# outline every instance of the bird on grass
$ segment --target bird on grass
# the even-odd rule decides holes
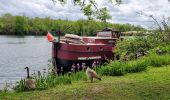
[[[101,79],[94,70],[88,67],[87,66],[86,73],[87,77],[89,78],[91,82],[93,82],[93,78],[100,80],[101,80]]]
[[[29,90],[34,90],[35,88],[35,80],[30,77],[29,74],[29,68],[27,67],[24,68],[27,70],[27,78],[25,82],[25,87]]]

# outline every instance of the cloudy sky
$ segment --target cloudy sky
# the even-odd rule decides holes
[[[140,25],[147,28],[151,28],[153,27],[153,23],[151,19],[144,16],[142,16],[136,13],[137,12],[143,11],[144,12],[147,14],[153,14],[156,18],[161,20],[162,16],[168,17],[169,15],[170,17],[170,2],[167,1],[169,0],[123,0],[123,4],[119,5],[114,5],[107,2],[110,0],[96,0],[98,4],[98,7],[104,7],[104,6],[108,7],[111,17],[112,15],[112,20],[108,21],[114,23],[128,23],[136,25]],[[74,6],[71,2],[72,2],[72,0],[68,0],[68,3],[65,5],[64,6],[58,3],[57,2],[54,6],[53,2],[50,1],[52,0],[0,0],[0,15],[4,14],[5,13],[10,13],[14,15],[23,15],[23,14],[30,17],[34,17],[38,16],[39,17],[43,17],[50,16],[51,18],[58,19],[67,19],[72,20],[85,19],[87,18],[83,15],[78,6]]]

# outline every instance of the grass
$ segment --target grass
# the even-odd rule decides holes
[[[129,61],[114,61],[107,64],[109,65],[106,65],[101,68],[97,69],[97,72],[103,75],[110,76],[118,76],[125,75],[127,73],[134,73],[143,71],[147,70],[147,67],[150,66],[156,67],[160,67],[164,65],[169,65],[170,63],[170,54],[159,55],[155,54],[150,54],[150,55],[142,57],[141,58]]]
[[[101,100],[118,100],[116,99],[123,100],[166,100],[170,99],[170,70],[170,65],[166,66],[158,67],[148,67],[147,71],[145,71],[138,73],[129,73],[123,76],[103,76],[101,81],[96,80],[94,83],[90,83],[90,82],[85,80],[79,81],[75,81],[71,84],[63,85],[65,84],[58,85],[55,87],[51,88],[47,90],[40,91],[36,90],[37,91],[31,91],[16,93],[17,92],[12,93],[8,92],[4,93],[4,92],[0,93],[0,100],[24,99],[27,100],[37,99],[38,100],[54,100],[52,99],[59,100],[70,100],[83,99],[94,100],[92,99]]]

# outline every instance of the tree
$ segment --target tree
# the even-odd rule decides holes
[[[32,26],[33,30],[33,34],[36,35],[43,35],[44,32],[48,30],[45,30],[45,26],[42,19],[38,17],[37,17],[33,19],[33,23],[34,23]]]
[[[24,16],[16,16],[15,27],[15,34],[18,35],[25,35],[28,31],[28,27],[27,18]]]
[[[92,10],[92,6],[93,5],[89,4],[87,5],[83,8],[83,12],[85,16],[87,16],[89,20],[93,19],[92,16],[94,12]]]
[[[1,31],[5,34],[7,35],[10,34],[14,34],[14,29],[15,31],[14,27],[15,29],[15,17],[8,13],[7,13],[3,15],[2,14],[1,21],[2,25],[1,29],[2,27]]]
[[[0,32],[1,34],[10,35],[45,35],[46,31],[49,31],[54,33],[55,34],[57,30],[59,30],[61,31],[61,35],[65,35],[67,33],[73,33],[79,35],[86,35],[84,36],[91,35],[95,35],[96,30],[101,30],[106,27],[106,24],[109,27],[113,27],[117,30],[125,31],[136,30],[136,31],[143,30],[143,28],[141,27],[137,27],[130,24],[120,24],[104,23],[100,21],[90,20],[82,20],[82,19],[77,21],[61,20],[60,19],[56,20],[49,18],[51,17],[41,18],[38,17],[34,18],[29,18],[25,16],[13,16],[9,14],[4,14],[6,15],[0,16]],[[71,28],[67,29],[67,27],[69,27]],[[73,26],[71,27],[69,26]]]
[[[161,33],[164,29],[164,31],[168,31],[169,29],[168,24],[169,22],[169,18],[165,18],[165,16],[162,16],[161,20],[158,20],[155,16],[151,14],[147,14],[141,11],[142,12],[137,12],[137,14],[145,16],[149,18],[151,18],[158,28]]]
[[[111,19],[113,18],[109,15],[108,10],[105,6],[104,8],[102,8],[100,9],[100,13],[97,13],[97,19],[98,19],[104,22],[105,24],[107,19]]]

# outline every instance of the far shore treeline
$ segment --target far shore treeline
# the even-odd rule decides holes
[[[34,18],[30,18],[26,16],[14,16],[8,13],[7,13],[0,16],[0,35],[46,35],[46,32],[49,31],[53,33],[55,33],[55,31],[61,31],[61,35],[63,35],[67,33],[81,35],[96,35],[94,34],[97,30],[101,30],[107,27],[113,28],[120,31],[144,31],[145,29],[140,26],[136,26],[129,24],[119,24],[105,23],[93,20],[85,20],[81,19],[76,21],[64,20],[59,19],[55,20],[49,17],[43,18],[36,17]],[[70,26],[71,26],[68,30],[64,30]]]

